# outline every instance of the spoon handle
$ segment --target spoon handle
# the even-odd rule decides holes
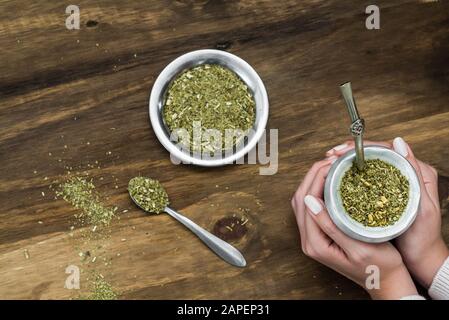
[[[340,86],[340,89],[346,104],[350,118],[352,123],[350,127],[350,132],[354,138],[356,155],[356,164],[359,170],[363,170],[365,162],[364,156],[363,137],[364,130],[365,126],[364,121],[360,116],[358,112],[354,97],[352,92],[351,83],[347,82]]]
[[[224,260],[232,265],[240,267],[245,267],[246,263],[245,259],[241,253],[234,247],[228,243],[219,238],[202,228],[189,219],[170,208],[166,207],[164,211],[177,220],[181,223],[196,235],[213,251],[220,257]]]

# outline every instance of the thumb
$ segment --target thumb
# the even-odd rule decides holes
[[[351,249],[358,245],[359,242],[349,237],[341,231],[338,228],[333,222],[330,217],[326,209],[322,200],[315,197],[311,195],[305,195],[304,202],[306,207],[306,211],[311,215],[322,231],[338,245],[347,252]]]

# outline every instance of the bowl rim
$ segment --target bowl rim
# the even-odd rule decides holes
[[[355,158],[355,150],[353,149],[348,151],[333,164],[326,179],[324,192],[325,204],[331,218],[340,230],[352,238],[370,243],[379,243],[388,241],[398,236],[404,232],[412,225],[416,218],[418,212],[421,195],[421,190],[418,177],[415,169],[406,158],[394,151],[383,146],[376,145],[364,146],[365,151],[372,152],[380,151],[392,157],[401,162],[410,174],[407,177],[410,185],[409,196],[406,211],[398,222],[388,227],[366,227],[352,219],[352,223],[347,223],[350,218],[346,212],[340,212],[337,203],[338,191],[336,185],[338,182],[335,177],[336,171],[340,169],[342,163]],[[360,232],[362,230],[370,230],[364,233]],[[414,194],[410,194],[413,190]]]
[[[214,49],[201,49],[188,52],[172,60],[161,72],[154,83],[150,94],[149,103],[149,118],[154,131],[159,141],[170,154],[185,163],[208,167],[220,166],[233,163],[235,161],[245,156],[248,152],[254,148],[263,134],[268,121],[269,107],[268,94],[261,78],[251,65],[241,58],[228,52]],[[217,60],[228,59],[240,65],[245,72],[255,79],[257,89],[260,90],[262,100],[260,120],[257,125],[253,134],[252,133],[246,144],[230,155],[219,159],[203,159],[195,157],[180,150],[164,133],[163,124],[158,119],[160,114],[159,109],[159,95],[165,90],[167,83],[170,83],[179,73],[173,72],[189,62],[196,60],[199,57],[205,58],[207,57]]]

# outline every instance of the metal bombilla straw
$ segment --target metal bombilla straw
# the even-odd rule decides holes
[[[348,82],[341,85],[340,89],[346,104],[350,118],[351,118],[350,132],[354,139],[355,144],[356,158],[356,165],[359,170],[363,170],[365,165],[364,154],[363,142],[364,124],[364,119],[360,118],[354,98],[352,92],[351,84],[352,83]]]

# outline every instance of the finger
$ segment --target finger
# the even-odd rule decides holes
[[[306,213],[305,218],[307,234],[303,248],[303,252],[308,256],[326,265],[332,265],[332,268],[338,269],[348,261],[348,258],[346,253],[337,243],[321,230],[320,226],[316,223],[310,215]]]
[[[340,145],[334,147],[326,152],[326,156],[333,156],[331,155],[339,156],[343,155],[345,153],[350,150],[354,148],[354,142],[353,140],[349,140],[344,143]],[[389,142],[383,141],[376,141],[364,140],[364,146],[377,145],[383,146],[391,149],[393,145]]]
[[[307,195],[308,194],[309,194],[321,199],[323,198],[324,189],[325,185],[325,181],[331,167],[331,163],[320,168],[317,172],[315,177],[310,186],[308,190],[305,190]]]
[[[306,251],[310,250],[310,248],[314,248],[314,251],[322,253],[323,252],[327,252],[329,248],[333,241],[324,233],[310,215],[305,214],[304,218],[306,233],[307,241]],[[310,188],[305,193],[310,194],[318,198],[322,198],[324,189],[325,180],[332,164],[328,164],[318,170],[314,179],[311,184]],[[310,253],[306,252],[306,254],[310,255]]]
[[[304,214],[305,210],[304,206],[299,203],[299,200],[300,196],[296,197],[293,197],[291,202],[293,210],[294,211],[299,231],[300,239],[302,248],[304,249],[305,240],[305,236],[306,232],[305,231]]]
[[[411,149],[405,141],[400,137],[398,137],[393,140],[393,147],[395,151],[401,155],[406,158],[416,171],[418,178],[420,186],[421,191],[422,203],[428,200],[432,201],[429,196],[424,181],[420,166],[418,164],[417,160],[414,155]]]
[[[305,177],[301,184],[293,196],[292,202],[292,206],[295,208],[296,207],[295,213],[297,214],[297,218],[302,225],[304,224],[304,220],[300,213],[303,212],[304,204],[304,197],[309,189],[312,182],[315,177],[317,172],[320,168],[330,164],[334,162],[337,158],[332,156],[331,158],[315,162],[308,172],[307,172]]]
[[[435,206],[438,208],[440,207],[438,191],[438,174],[436,170],[437,169],[435,169],[429,165],[417,159],[417,162],[421,172],[424,182],[425,187],[430,198]]]
[[[314,221],[312,217],[306,214],[304,219],[306,232],[305,241],[303,248],[304,253],[309,256],[313,256],[315,259],[319,256],[325,256],[328,249],[331,244],[332,244],[333,240],[326,235],[320,228],[316,222]]]
[[[353,147],[354,143],[354,142],[350,140],[348,140],[342,144],[335,146],[327,151],[325,155],[328,156],[334,155],[339,152],[346,150],[346,151],[350,149],[351,144],[351,142]]]
[[[306,193],[315,178],[317,173],[321,168],[329,165],[333,163],[337,160],[337,157],[333,156],[332,156],[328,158],[314,163],[310,170],[307,173],[303,180],[303,181],[298,189],[299,192],[305,196]]]
[[[358,241],[351,239],[338,229],[331,219],[321,200],[311,195],[307,195],[304,199],[304,202],[306,206],[306,211],[313,219],[324,233],[341,247],[341,248],[346,251],[352,250],[359,245]]]
[[[305,245],[302,247],[305,254],[325,264],[330,262],[335,267],[339,266],[347,261],[346,253],[337,243],[324,232],[310,214],[305,213],[304,218],[306,233]],[[325,180],[331,167],[331,163],[320,168],[317,172],[310,186],[309,190],[305,192],[314,196],[314,197],[322,199],[324,190]]]
[[[292,205],[295,210],[295,214],[300,232],[302,242],[307,231],[302,227],[305,225],[304,218],[304,213],[305,209],[303,200],[305,195],[311,184],[316,175],[317,171],[322,167],[330,164],[334,162],[337,158],[332,156],[331,158],[324,160],[316,162],[307,173],[303,181],[295,193],[292,200]]]

